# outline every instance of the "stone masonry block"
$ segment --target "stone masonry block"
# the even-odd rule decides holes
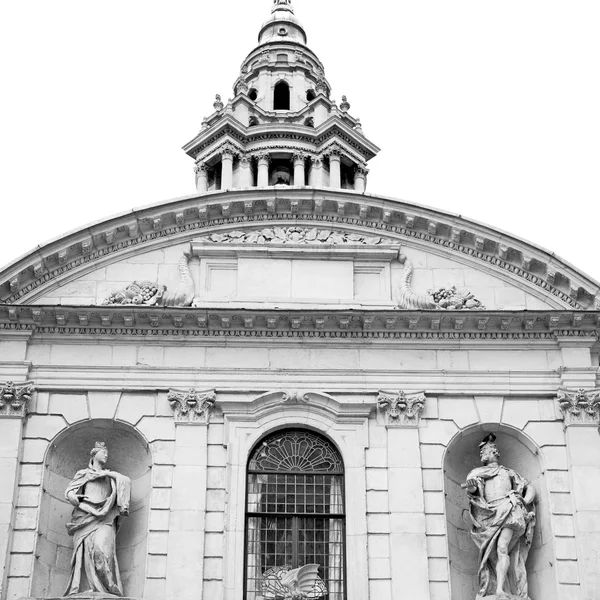
[[[367,491],[367,512],[372,513],[389,513],[389,501],[387,492],[371,491]]]
[[[430,600],[450,600],[450,593],[449,586],[447,582],[436,582],[432,581],[429,586],[430,594]]]
[[[206,495],[206,469],[200,466],[177,466],[174,470],[173,479],[172,496],[171,501],[173,510],[204,510],[203,502]]]
[[[30,415],[25,422],[24,435],[25,438],[35,438],[44,439],[50,441],[61,431],[68,425],[62,416]]]
[[[423,496],[424,498],[425,510],[426,514],[444,514],[445,506],[445,495],[441,492],[424,492]]]
[[[151,508],[162,509],[169,509],[171,504],[171,488],[154,488],[151,494]]]
[[[147,576],[149,578],[156,578],[161,579],[166,577],[167,565],[167,555],[155,555],[151,554],[148,556],[147,567],[148,571]]]
[[[206,361],[206,348],[202,347],[185,345],[183,346],[166,347],[164,354],[164,366],[171,367],[202,369],[205,365]]]
[[[62,415],[67,423],[70,424],[90,418],[87,399],[86,395],[78,394],[51,394],[49,401],[49,414]]]
[[[164,531],[157,532],[152,530],[148,535],[148,554],[166,554],[168,547],[168,532]]]
[[[38,507],[40,502],[40,498],[41,486],[19,486],[17,494],[17,506],[22,507]]]
[[[370,468],[366,470],[366,476],[367,490],[382,491],[388,491],[388,473],[387,469],[378,469]]]
[[[10,559],[10,564],[8,573],[10,577],[25,577],[30,575],[32,570],[33,554],[11,554]]]
[[[207,500],[206,506],[206,510],[215,512],[224,509],[225,505],[226,498],[226,494],[225,490],[218,490],[208,489],[206,495]]]
[[[213,423],[211,422],[208,428],[208,444],[213,445],[222,445],[224,440],[224,424]]]
[[[96,344],[82,345],[68,344],[70,345],[53,345],[51,352],[51,359],[53,364],[58,365],[78,365],[82,366],[95,365],[103,365],[107,366],[112,364],[112,348],[109,344],[103,345]]]
[[[19,446],[21,441],[22,429],[21,419],[2,419],[0,422],[0,458],[17,458]]]
[[[90,391],[88,394],[88,398],[90,410],[90,418],[95,419],[114,419],[118,404],[121,397],[121,392],[98,392]]]
[[[3,482],[0,486],[0,503],[13,503],[16,481],[18,464],[16,458],[0,458],[0,482]]]
[[[568,471],[560,471],[548,471],[547,476],[548,488],[550,492],[570,492],[570,482],[569,475]]]
[[[426,531],[427,535],[445,535],[446,531],[446,524],[444,516],[435,514],[437,515],[426,515],[425,519],[426,525]]]
[[[443,491],[444,487],[443,482],[443,471],[440,469],[422,469],[423,487],[424,491]]]
[[[222,467],[226,467],[227,463],[227,451],[225,447],[221,445],[209,445],[208,448],[208,464],[215,467],[219,466]]]
[[[390,540],[388,535],[369,535],[368,540],[368,555],[369,559],[378,558],[389,558],[390,554]]]
[[[219,533],[224,531],[224,512],[206,512],[206,525],[205,527],[207,532],[215,533]]]
[[[156,488],[169,488],[172,486],[173,476],[173,466],[158,465],[154,465],[152,472],[152,486]]]
[[[159,509],[154,509],[150,511],[150,522],[149,527],[150,531],[169,531],[169,527],[170,513],[168,510]]]
[[[596,466],[574,466],[571,468],[573,492],[574,498],[576,498],[577,507],[578,511],[600,511],[600,495],[599,491],[600,481],[600,465]]]
[[[447,446],[452,438],[456,435],[458,429],[454,421],[446,420],[428,420],[420,429],[420,442],[423,444],[442,444]]]
[[[204,527],[204,512],[197,510],[171,510],[170,515],[170,520],[169,524],[170,532],[192,532],[199,536],[199,532],[203,531]]]
[[[147,579],[144,589],[144,600],[165,600],[166,594],[166,579]]]
[[[390,516],[390,529],[392,534],[413,534],[424,535],[426,531],[426,516],[422,513],[392,513]]]
[[[429,558],[447,558],[448,554],[448,549],[447,542],[445,536],[427,536],[427,554]]]
[[[388,458],[387,463],[389,468],[416,467],[420,461],[419,448],[419,431],[416,429],[407,429],[400,428],[396,429],[388,429]]]
[[[175,424],[173,419],[166,417],[144,417],[137,423],[137,427],[150,443],[159,440],[170,441],[175,439]]]
[[[474,399],[475,404],[479,417],[480,422],[485,423],[499,423],[501,418],[503,408],[504,398],[501,396],[475,396]]]
[[[563,423],[555,422],[529,422],[523,431],[532,438],[537,445],[541,447],[549,445],[551,446],[564,443],[564,439]]]
[[[429,558],[428,562],[429,564],[429,575],[430,581],[439,581],[441,582],[449,580],[448,566],[448,562],[446,558]]]
[[[387,514],[367,514],[367,530],[369,534],[377,533],[382,534],[386,534],[390,533],[390,516]]]
[[[530,421],[540,421],[539,401],[535,400],[519,400],[511,401],[509,400],[504,403],[504,409],[502,415],[502,422],[522,430]]]
[[[556,558],[558,559],[573,560],[577,560],[577,552],[576,539],[574,538],[559,537],[555,538]]]
[[[41,485],[42,481],[43,473],[43,469],[41,464],[23,464],[21,467],[21,471],[20,475],[19,480],[20,485],[26,485],[37,486]]]
[[[556,563],[558,579],[559,583],[564,584],[575,584],[579,583],[579,576],[577,566],[577,561],[557,560],[557,565]]]
[[[45,455],[49,445],[46,440],[32,439],[28,439],[23,442],[23,449],[22,462],[27,463],[43,463]]]
[[[369,579],[373,580],[380,579],[390,579],[391,575],[390,560],[386,558],[372,558],[374,559],[369,559],[368,566]]]
[[[378,447],[376,448],[368,448],[365,453],[366,457],[366,467],[387,467],[387,448],[383,447]]]
[[[175,442],[172,440],[157,440],[150,443],[154,465],[170,466],[174,465],[175,449]]]
[[[546,446],[540,451],[545,461],[545,468],[552,470],[568,470],[568,465],[567,450],[565,446]]]
[[[550,509],[553,514],[559,514],[568,515],[573,514],[573,506],[572,501],[571,494],[567,493],[560,493],[554,492],[550,494]]]
[[[431,445],[425,444],[421,446],[421,464],[423,468],[438,469],[442,467],[443,461],[443,455],[446,448],[442,445]]]
[[[13,531],[12,551],[16,553],[33,553],[37,536],[35,531]]]
[[[223,535],[219,533],[207,533],[205,536],[205,557],[223,557],[224,547],[224,542]]]
[[[389,487],[389,505],[391,512],[422,512],[424,507],[423,500],[422,481],[421,470],[417,468],[388,469]]]
[[[391,581],[385,580],[373,579],[369,581],[369,598],[380,600],[392,600]]]
[[[207,469],[207,487],[210,489],[226,489],[226,468],[211,468],[213,467]]]
[[[116,418],[136,426],[144,416],[155,416],[155,394],[135,393],[124,393],[121,398],[116,413]],[[161,438],[152,438],[155,439],[163,439]]]
[[[566,537],[572,537],[575,535],[574,524],[574,520],[572,516],[562,515],[555,515],[552,520],[553,524],[553,530],[555,536]]]
[[[206,558],[204,561],[204,580],[214,580],[221,581],[223,578],[223,558]]]
[[[26,597],[29,595],[29,591],[30,579],[27,577],[9,577],[7,581],[7,585],[6,600],[17,600],[20,598]]]
[[[448,397],[439,397],[439,413],[440,419],[449,420],[453,420],[460,429],[479,422],[479,415],[475,407],[475,403],[473,397],[460,397],[456,398]]]

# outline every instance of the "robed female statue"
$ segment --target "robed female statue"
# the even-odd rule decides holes
[[[131,480],[124,475],[105,469],[108,458],[108,451],[105,443],[97,442],[90,453],[88,468],[78,471],[65,492],[66,499],[74,506],[71,522],[67,523],[67,531],[73,538],[74,546],[71,564],[71,574],[65,596],[82,592],[81,584],[82,572],[86,577],[89,586],[86,591],[119,596],[123,596],[123,589],[116,554],[116,539],[120,518],[128,515],[130,502]]]

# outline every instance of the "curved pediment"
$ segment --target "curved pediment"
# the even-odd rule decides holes
[[[600,285],[550,253],[504,233],[454,215],[385,198],[329,189],[277,187],[214,193],[180,199],[128,213],[88,227],[39,248],[0,271],[0,302],[7,304],[98,304],[134,280],[147,280],[174,292],[182,284],[182,254],[193,255],[187,259],[194,286],[194,298],[202,303],[236,300],[231,295],[220,298],[206,294],[206,269],[224,280],[233,278],[231,265],[237,260],[238,277],[245,277],[238,264],[260,267],[256,261],[269,260],[265,282],[274,285],[286,260],[300,276],[281,297],[294,299],[293,289],[327,284],[343,270],[346,278],[344,294],[330,284],[329,301],[343,299],[345,304],[372,305],[374,297],[365,302],[351,294],[350,287],[360,288],[368,294],[377,281],[390,281],[375,304],[389,308],[397,305],[399,287],[406,281],[407,265],[411,266],[410,290],[423,297],[430,290],[466,289],[481,305],[491,310],[516,309],[595,309]],[[397,260],[400,249],[409,262]],[[362,267],[349,270],[348,262]],[[238,301],[249,300],[242,293]],[[429,307],[400,306],[404,308],[433,308]]]

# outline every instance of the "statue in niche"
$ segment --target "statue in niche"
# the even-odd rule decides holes
[[[114,471],[106,470],[105,466],[108,460],[108,451],[105,442],[97,442],[91,451],[88,468],[78,471],[65,492],[66,499],[74,506],[71,522],[67,523],[68,534],[74,538],[74,546],[71,564],[71,574],[65,596],[82,593],[81,586],[82,570],[87,578],[88,588],[83,593],[95,593],[119,596],[123,596],[123,589],[116,554],[116,539],[120,518],[128,515],[130,502],[131,482],[129,478]]]
[[[479,550],[479,566],[478,570],[479,588],[476,600],[489,599],[529,600],[527,574],[525,565],[532,541],[535,524],[535,490],[529,482],[516,472],[499,464],[499,452],[495,443],[496,437],[492,432],[479,444],[481,461],[484,466],[476,468],[469,473],[464,487],[468,494],[473,527],[471,535]]]

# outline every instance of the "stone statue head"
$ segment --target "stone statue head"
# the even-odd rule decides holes
[[[108,450],[105,442],[96,442],[95,445],[90,452],[90,456],[89,467],[93,466],[94,458],[98,457],[97,458],[97,462],[99,462],[104,466],[108,460]]]
[[[479,445],[480,455],[480,459],[482,463],[486,465],[492,462],[498,461],[500,455],[497,447],[495,443],[496,435],[491,433],[485,437]]]

